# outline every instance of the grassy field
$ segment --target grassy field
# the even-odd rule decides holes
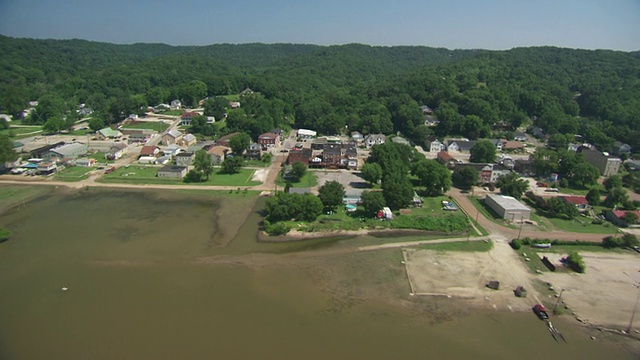
[[[96,163],[105,164],[111,164],[115,162],[112,160],[108,160],[105,158],[105,154],[101,152],[95,152],[91,154],[90,153],[88,157],[96,160]]]
[[[292,187],[301,188],[309,188],[317,186],[317,179],[314,173],[310,171],[307,171],[299,182],[291,183]],[[286,181],[282,178],[282,174],[281,172],[276,183],[277,185],[282,187],[286,186]]]
[[[143,122],[136,122],[128,124],[121,129],[121,130],[132,129],[147,129],[154,130],[160,132],[164,132],[169,126],[169,124],[168,124],[163,121],[155,121],[151,122],[149,121],[145,121]]]
[[[420,249],[440,251],[448,251],[471,252],[485,252],[491,250],[493,246],[491,242],[479,241],[462,241],[458,242],[437,243],[431,244],[424,244],[419,246]]]
[[[75,167],[68,167],[56,173],[54,177],[54,181],[65,181],[70,182],[79,181],[87,178],[94,169],[95,168],[89,167],[81,167],[77,166]]]
[[[168,110],[161,112],[157,113],[157,115],[163,115],[174,116],[178,116],[182,115],[183,111],[184,110]]]
[[[182,180],[176,179],[158,178],[156,175],[161,166],[149,166],[136,165],[132,166],[118,168],[113,172],[102,177],[99,182],[114,183],[145,184],[166,184],[181,185],[185,184]],[[210,176],[209,181],[198,183],[189,183],[189,185],[210,186],[232,186],[243,187],[259,185],[261,182],[251,181],[254,170],[248,169],[243,169],[237,174],[220,174],[215,172]]]
[[[12,139],[20,139],[32,136],[41,134],[42,130],[41,126],[31,126],[27,127],[11,127],[8,129],[4,129],[0,130],[0,135],[4,135],[9,137]]]
[[[0,185],[0,211],[4,211],[17,205],[27,202],[32,199],[52,191],[52,187],[44,186],[26,186]]]
[[[440,221],[431,223],[430,228],[434,229],[433,231],[444,233],[453,233],[448,230],[447,224],[454,222],[452,218],[467,218],[461,211],[453,213],[443,211],[441,207],[441,201],[447,197],[425,198],[424,206],[420,208],[411,208],[411,214],[403,215],[396,215],[392,221],[381,221],[363,212],[363,208],[359,207],[355,212],[346,212],[345,206],[339,206],[334,213],[320,215],[315,222],[309,223],[289,221],[284,223],[294,229],[311,232],[341,230],[380,229],[395,229],[401,232],[407,229],[421,229],[421,222],[425,219],[436,220]],[[412,226],[404,226],[408,224]]]
[[[584,233],[607,234],[614,234],[617,232],[617,228],[609,223],[605,221],[602,225],[596,224],[591,224],[591,218],[578,217],[572,220],[561,219],[557,218],[548,218],[549,221],[558,228],[562,230],[573,232]]]

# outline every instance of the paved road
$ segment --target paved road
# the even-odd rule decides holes
[[[522,231],[502,226],[488,219],[481,213],[479,213],[466,194],[462,194],[458,189],[452,188],[448,194],[453,197],[463,210],[472,217],[477,216],[478,222],[481,225],[491,234],[500,235],[508,239],[517,238],[520,232],[520,237],[540,238],[544,238],[566,240],[576,240],[600,242],[605,235],[601,234],[581,233],[577,233],[561,231],[547,231],[531,230],[523,228]]]

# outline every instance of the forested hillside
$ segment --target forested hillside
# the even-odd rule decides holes
[[[220,45],[179,47],[157,44],[118,45],[77,40],[45,40],[17,39],[0,36],[0,112],[16,115],[26,108],[29,100],[40,100],[36,115],[27,121],[42,123],[72,114],[78,104],[85,103],[106,123],[112,123],[147,106],[178,99],[191,106],[203,97],[236,94],[248,87],[258,93],[243,100],[242,109],[231,114],[225,131],[242,130],[255,134],[275,126],[309,127],[327,134],[356,130],[366,133],[401,133],[418,143],[429,135],[461,135],[473,138],[489,136],[496,131],[512,130],[524,124],[536,125],[550,133],[579,134],[605,151],[618,139],[640,149],[640,58],[637,53],[577,50],[546,47],[513,49],[508,51],[452,50],[423,47],[377,47],[355,44],[336,46],[273,44]],[[432,107],[441,123],[436,127],[426,127],[420,105]]]

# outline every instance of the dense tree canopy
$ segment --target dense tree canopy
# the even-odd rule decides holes
[[[468,190],[478,183],[479,179],[479,175],[477,171],[470,167],[464,167],[457,169],[452,175],[452,184],[458,188],[464,190]]]
[[[500,190],[501,194],[513,197],[519,199],[525,191],[527,191],[529,184],[526,180],[520,179],[518,174],[515,172],[510,172],[509,174],[501,176],[497,181],[496,185]]]
[[[486,140],[480,140],[474,144],[470,150],[470,156],[469,161],[473,163],[493,163],[495,159],[496,155],[496,148],[490,141]]]
[[[439,195],[444,193],[450,189],[452,181],[451,180],[451,173],[446,167],[435,160],[422,159],[415,163],[412,170],[413,174],[418,177],[420,184],[425,187],[425,191],[427,195]]]
[[[344,186],[340,183],[336,181],[328,181],[318,189],[318,196],[322,202],[325,208],[333,210],[338,206],[342,204],[345,194]]]
[[[543,47],[519,48],[506,51],[453,50],[418,47],[376,47],[354,44],[335,46],[276,44],[217,45],[176,47],[158,44],[117,45],[76,40],[46,40],[18,39],[0,36],[3,55],[0,61],[0,112],[18,115],[32,99],[41,101],[31,121],[42,125],[52,118],[65,120],[75,118],[78,104],[85,103],[108,125],[121,120],[131,113],[141,113],[147,106],[179,99],[187,106],[193,107],[206,96],[205,113],[221,121],[228,112],[230,124],[221,131],[245,131],[253,136],[276,127],[311,127],[325,134],[339,134],[349,129],[368,133],[401,134],[418,143],[433,131],[439,136],[460,135],[473,139],[487,137],[493,129],[515,130],[520,125],[538,126],[548,134],[579,135],[602,150],[610,150],[615,139],[640,149],[640,86],[637,81],[640,71],[640,57],[632,53],[599,50],[595,51]],[[439,123],[434,129],[425,128],[421,105],[433,107]],[[228,97],[252,89],[241,96],[242,110],[228,111]],[[557,150],[565,142],[556,135],[552,142]],[[49,127],[58,128],[59,120],[53,120]]]

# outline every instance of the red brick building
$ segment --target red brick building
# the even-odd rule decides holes
[[[279,137],[277,134],[273,133],[264,133],[259,136],[257,142],[264,148],[268,148],[277,146],[279,143]]]

